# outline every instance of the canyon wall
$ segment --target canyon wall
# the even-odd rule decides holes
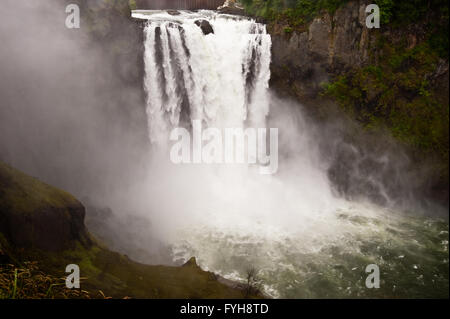
[[[381,29],[370,29],[366,27],[366,6],[374,1],[362,0],[353,0],[342,3],[333,13],[324,9],[298,25],[281,13],[265,18],[273,41],[271,86],[279,95],[288,96],[301,103],[309,114],[319,119],[351,118],[363,128],[354,130],[342,130],[347,140],[359,147],[358,152],[368,156],[375,152],[392,154],[390,148],[404,151],[412,161],[401,169],[418,173],[408,178],[415,187],[417,197],[424,195],[448,206],[448,127],[449,83],[448,42],[448,16],[438,7],[419,7],[408,12],[398,12],[399,9],[391,8],[393,17],[388,22],[382,9]],[[339,185],[345,184],[353,167],[345,165],[339,172],[330,177]],[[342,154],[342,147],[337,147],[334,168],[352,160],[352,156]],[[400,144],[394,147],[382,137],[385,132]],[[358,189],[361,185],[358,181],[352,181]],[[379,136],[373,138],[369,141],[365,136]],[[379,170],[375,164],[370,170]],[[398,189],[400,185],[395,185],[392,190]]]
[[[365,10],[367,1],[351,2],[337,10],[333,16],[327,13],[315,18],[304,30],[289,32],[283,23],[272,23],[270,29],[273,39],[272,83],[276,86],[287,89],[304,102],[318,97],[324,83],[330,82],[333,74],[338,74],[353,67],[361,66],[367,63],[371,38],[369,29],[364,26],[366,17]]]

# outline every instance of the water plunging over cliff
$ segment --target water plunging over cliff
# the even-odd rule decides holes
[[[207,126],[220,127],[265,126],[265,119],[269,111],[267,92],[270,77],[271,39],[267,33],[265,26],[252,20],[218,14],[208,11],[197,13],[181,12],[176,16],[163,12],[147,15],[148,23],[145,28],[145,68],[146,72],[145,85],[148,94],[147,111],[149,120],[150,138],[152,142],[165,143],[171,129],[180,125],[188,125],[193,120],[201,120]],[[205,28],[209,28],[209,34],[205,35]]]
[[[271,39],[264,26],[252,20],[208,11],[193,12],[137,11],[132,16],[145,20],[145,88],[147,95],[147,110],[150,141],[160,149],[169,145],[169,131],[178,126],[190,128],[192,121],[200,120],[208,127],[280,127],[280,170],[276,176],[261,176],[246,167],[194,165],[178,166],[164,163],[159,156],[148,178],[153,182],[139,188],[150,203],[155,227],[152,231],[170,246],[174,261],[184,262],[194,255],[202,268],[236,280],[244,279],[247,267],[259,267],[266,293],[276,297],[338,297],[403,296],[420,295],[424,285],[444,287],[449,278],[433,270],[437,264],[448,266],[448,226],[438,221],[412,218],[366,203],[350,202],[334,194],[326,173],[327,167],[321,160],[316,141],[299,109],[273,97],[269,91],[271,52]],[[398,280],[385,282],[380,290],[368,290],[365,285],[365,266],[375,263]],[[412,242],[418,228],[423,233],[439,237],[442,241],[433,243],[426,251],[422,249],[424,238]]]

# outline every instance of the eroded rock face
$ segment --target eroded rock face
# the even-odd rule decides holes
[[[339,76],[348,74],[348,71],[362,69],[370,63],[381,65],[383,53],[380,45],[376,43],[379,34],[388,39],[394,44],[405,43],[410,50],[426,38],[427,31],[422,24],[408,25],[407,29],[403,28],[394,28],[370,29],[366,27],[366,8],[370,1],[364,0],[354,0],[342,5],[332,16],[324,12],[304,28],[293,31],[282,24],[269,25],[269,31],[273,41],[271,75],[271,87],[280,94],[292,97],[305,106],[304,110],[310,115],[333,122],[339,115],[339,122],[345,123],[340,130],[323,136],[344,136],[344,142],[336,146],[326,142],[322,148],[325,155],[330,157],[329,179],[340,193],[350,197],[362,194],[383,205],[387,202],[384,193],[393,198],[401,200],[413,193],[415,198],[425,198],[448,206],[448,178],[445,182],[440,176],[447,175],[428,167],[428,163],[436,160],[431,158],[427,159],[407,158],[404,150],[395,143],[391,143],[391,136],[380,136],[378,131],[376,140],[362,132],[359,127],[349,128],[350,124],[344,121],[345,113],[338,109],[334,100],[321,95],[324,85]],[[438,97],[443,105],[448,105],[448,61],[443,60],[428,77],[443,95]],[[374,87],[364,93],[370,107],[382,93],[382,88]],[[382,158],[381,154],[389,154],[391,164],[384,167],[376,160]],[[397,98],[409,100],[408,93],[399,93]],[[367,159],[355,165],[355,158]],[[402,172],[419,172],[417,176]],[[421,174],[427,177],[422,179],[416,177]],[[358,149],[352,149],[351,145],[356,145]]]
[[[199,20],[195,21],[195,24],[200,27],[204,35],[213,34],[214,34],[214,30],[210,23],[206,20]]]
[[[365,25],[365,9],[370,1],[363,0],[348,3],[337,10],[333,17],[325,12],[321,17],[315,18],[304,32],[295,32],[287,35],[282,26],[274,26],[269,30],[272,36],[273,46],[272,81],[275,86],[286,85],[294,89],[296,95],[300,98],[315,98],[320,93],[323,83],[328,82],[331,74],[336,74],[357,66],[361,66],[368,62],[368,50],[370,41],[369,30]]]
[[[317,18],[313,20],[309,27],[308,36],[308,42],[307,40],[308,49],[312,54],[316,55],[322,59],[326,59],[330,56],[331,42],[332,29],[331,26],[331,17],[327,14],[321,18]]]

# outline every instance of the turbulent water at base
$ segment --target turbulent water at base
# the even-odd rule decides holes
[[[167,149],[170,130],[178,126],[189,127],[192,120],[202,120],[205,126],[222,128],[231,127],[279,127],[284,134],[280,139],[280,172],[273,176],[262,176],[250,167],[202,166],[171,167],[154,171],[152,178],[161,182],[147,191],[152,198],[161,199],[159,214],[166,216],[175,233],[167,238],[175,262],[181,263],[195,255],[200,266],[229,279],[243,281],[249,268],[256,267],[264,294],[274,297],[292,298],[391,297],[448,297],[448,222],[438,219],[407,215],[365,203],[349,202],[334,195],[312,137],[308,135],[307,124],[303,119],[283,110],[271,96],[269,89],[271,53],[271,39],[263,25],[249,19],[218,14],[210,11],[169,13],[162,12],[135,12],[133,17],[147,20],[145,30],[145,83],[150,141],[159,149]],[[380,289],[366,289],[366,268],[370,263],[380,266],[381,280]],[[214,32],[205,35],[199,25],[202,20],[208,21]],[[163,223],[163,218],[159,216],[157,222]]]

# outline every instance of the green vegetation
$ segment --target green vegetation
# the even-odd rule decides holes
[[[439,78],[439,69],[448,59],[448,3],[439,0],[429,1],[400,1],[382,0],[377,2],[384,13],[384,22],[392,22],[385,27],[390,33],[378,32],[376,44],[371,51],[372,56],[369,65],[362,68],[355,68],[336,77],[333,82],[325,86],[325,94],[336,99],[341,106],[361,122],[369,129],[383,127],[388,128],[393,136],[411,147],[419,158],[434,156],[440,159],[435,167],[443,181],[448,180],[449,140],[449,113],[448,90]],[[418,30],[411,33],[410,28]]]
[[[448,59],[449,45],[449,10],[448,1],[444,0],[404,0],[400,1],[388,0],[377,0],[374,2],[379,5],[380,9],[382,25],[386,25],[392,28],[401,28],[411,25],[415,25],[424,23],[423,28],[427,35],[427,39],[431,49],[438,53],[440,57]]]
[[[240,0],[249,14],[256,16],[262,17],[271,22],[273,21],[286,23],[294,27],[307,23],[317,16],[323,11],[334,14],[337,9],[344,4],[353,0]],[[446,0],[373,0],[380,7],[381,19],[382,24],[404,25],[420,21],[425,17],[429,15],[431,10],[440,10],[442,15],[448,16],[448,4]],[[448,24],[446,29],[448,32]]]
[[[137,9],[137,5],[135,0],[129,0],[129,6],[130,10],[135,10]]]
[[[291,27],[286,27],[285,26],[284,31],[286,34],[290,34],[294,31],[293,30]]]
[[[241,0],[247,12],[252,15],[262,17],[271,22],[282,22],[287,24],[291,27],[297,28],[310,21],[322,11],[324,10],[332,14],[344,3],[348,2],[348,0]]]
[[[380,7],[381,19],[382,24],[392,23],[396,25],[401,25],[418,22],[431,13],[435,9],[443,10],[442,14],[448,13],[448,5],[447,1],[441,0],[375,0],[374,2]]]
[[[384,53],[378,65],[372,65],[341,75],[333,82],[326,86],[326,94],[336,98],[340,105],[352,114],[369,128],[373,127],[386,126],[390,129],[394,136],[419,150],[436,153],[444,157],[448,157],[449,137],[449,109],[448,104],[440,103],[438,95],[443,92],[436,92],[428,78],[436,68],[439,62],[438,58],[432,51],[426,42],[412,49],[396,48],[385,42],[382,49]]]

